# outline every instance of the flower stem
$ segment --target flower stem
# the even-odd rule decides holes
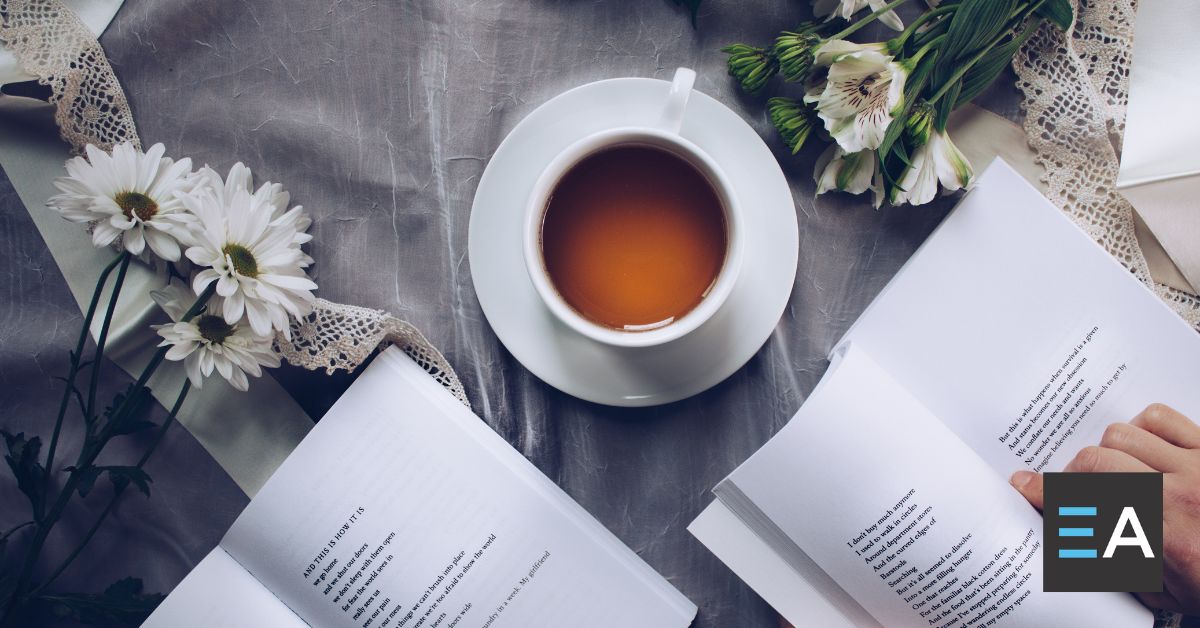
[[[114,492],[107,504],[78,545],[57,569],[44,581],[31,590],[29,595],[33,596],[37,594],[59,577],[75,559],[79,556],[96,533],[106,518],[114,508],[128,484],[123,484],[114,487]],[[183,385],[166,419],[155,435],[154,439],[135,466],[140,470],[150,458],[173,423],[191,387],[191,381],[185,378]]]
[[[158,349],[142,371],[142,375],[138,375],[138,381],[132,385],[134,389],[142,388],[162,363],[163,358],[166,358],[170,347],[158,347]],[[214,281],[196,298],[196,303],[193,303],[179,320],[181,323],[185,323],[196,317],[216,292],[218,282]],[[126,397],[114,415],[124,409],[132,395]]]
[[[30,520],[16,525],[0,535],[0,542],[4,541],[13,534],[21,529],[30,525],[34,525],[36,521]]]
[[[908,0],[894,0],[874,12],[862,18],[842,31],[828,38],[829,39],[842,39],[857,31]]]
[[[893,47],[897,50],[905,44],[921,25],[931,19],[954,11],[958,5],[951,5],[949,6],[943,6],[926,12],[915,20],[898,36],[889,43],[889,48]]]
[[[95,400],[99,379],[101,364],[109,330],[123,284],[132,256],[129,252],[125,252],[122,256],[121,264],[115,280],[97,341],[94,356],[91,365],[91,374],[85,414],[85,420],[89,425],[93,419],[95,408]]]
[[[48,449],[45,468],[44,485],[48,485],[53,466],[55,456],[62,425],[74,385],[74,381],[78,373],[82,352],[89,334],[91,324],[98,306],[100,295],[109,275],[122,259],[124,254],[116,256],[104,269],[99,278],[83,322],[76,348],[72,355],[71,362],[52,436]],[[39,519],[45,512],[36,512],[34,517]]]
[[[937,47],[945,39],[946,35],[941,35],[931,40],[925,44],[911,57],[903,61],[910,67],[908,68],[915,68],[916,66],[927,53]]]
[[[77,471],[72,471],[58,494],[52,509],[38,523],[35,534],[28,548],[9,601],[0,616],[0,626],[20,601],[29,598],[25,590],[29,585],[37,558],[49,534],[61,516],[71,497],[77,489],[83,475]],[[111,426],[120,422],[120,417],[128,408],[137,391],[144,387],[164,358],[168,348],[164,346],[158,350],[139,376],[130,392],[114,410],[102,432],[89,442],[86,437],[75,464],[76,469],[83,469],[93,464],[110,437]],[[188,321],[202,310],[215,291],[216,282],[211,282],[181,320]]]
[[[170,347],[158,347],[158,349],[138,377],[138,381],[133,383],[133,391],[142,388],[162,363],[163,358],[166,358]],[[218,282],[214,281],[210,283],[196,299],[196,303],[193,303],[179,320],[180,323],[185,323],[196,317],[216,292]],[[114,418],[122,412],[134,396],[129,394],[121,401],[121,405],[113,412]]]

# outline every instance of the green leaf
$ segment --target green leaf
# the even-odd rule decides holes
[[[1028,38],[1036,31],[1038,25],[1035,21],[1025,25],[1025,29],[1020,35],[1002,44],[998,45],[981,58],[964,76],[962,80],[961,90],[954,102],[954,109],[972,100],[990,86],[1011,63],[1012,58]]]
[[[1074,15],[1069,0],[1047,0],[1035,11],[1038,15],[1049,20],[1064,31],[1070,30],[1074,23]]]
[[[78,475],[79,479],[77,486],[77,490],[81,498],[86,498],[94,486],[96,480],[103,471],[102,467],[90,466],[82,469],[74,467],[67,467],[66,470]]]
[[[941,100],[936,104],[937,112],[934,124],[934,128],[939,131],[944,131],[947,125],[948,119],[956,104],[964,82],[961,78],[949,89]]]
[[[111,584],[102,594],[74,594],[37,596],[33,601],[44,621],[52,617],[72,620],[88,625],[140,625],[166,597],[161,594],[142,594],[143,584],[141,579],[128,577]]]
[[[900,181],[911,162],[909,157],[908,150],[903,141],[897,141],[892,146],[887,154],[881,154],[881,170],[884,179],[885,197],[889,202],[894,196],[895,190],[900,189]]]
[[[103,413],[110,436],[128,434],[143,429],[147,426],[138,424],[146,422],[140,418],[150,407],[152,397],[150,389],[144,386],[136,388],[131,384],[125,393],[119,394],[115,397],[112,403]],[[126,405],[125,396],[132,396]],[[118,411],[124,403],[124,407],[118,415]]]
[[[1016,50],[1016,46],[1011,48],[1006,44],[995,49],[990,52],[966,73],[961,81],[958,95],[954,100],[954,109],[972,100],[990,86],[1000,75],[1009,64]],[[949,92],[942,102],[949,102]]]
[[[933,75],[933,84],[935,88],[940,88],[954,72],[958,65],[964,62],[988,45],[1008,27],[1008,20],[1016,6],[1018,0],[964,0],[954,12],[947,31],[947,38],[941,47],[941,54]]]
[[[121,491],[132,482],[144,495],[150,497],[150,489],[149,484],[153,481],[150,477],[144,470],[139,467],[133,466],[107,466],[101,468],[107,473],[110,480],[113,484],[115,490]]]
[[[6,444],[8,452],[5,459],[11,469],[20,491],[28,498],[34,513],[39,513],[45,498],[45,488],[44,484],[45,470],[39,459],[41,444],[40,438],[35,436],[26,440],[24,432],[14,435],[4,430],[0,430]]]

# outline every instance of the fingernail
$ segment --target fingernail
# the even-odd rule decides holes
[[[1021,470],[1014,473],[1010,479],[1010,483],[1016,488],[1020,489],[1028,485],[1034,478],[1036,474],[1029,471]]]

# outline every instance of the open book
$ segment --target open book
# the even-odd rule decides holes
[[[1097,443],[1107,424],[1130,419],[1151,402],[1162,402],[1200,419],[1200,337],[1009,167],[998,159],[834,348],[829,370],[790,423],[713,490],[718,498],[689,528],[704,543],[796,626],[884,625],[889,626],[1151,626],[1153,616],[1130,595],[1115,593],[1043,593],[1041,515],[1007,484],[1015,470],[1058,471],[1084,446]]]
[[[145,626],[180,628],[207,626],[345,626],[409,628],[568,626],[606,628],[613,626],[680,627],[689,625],[697,608],[399,350],[393,347],[377,357],[264,486],[221,541],[150,617]]]

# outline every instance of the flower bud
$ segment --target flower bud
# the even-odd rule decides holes
[[[777,59],[766,50],[741,44],[734,44],[721,49],[728,54],[728,69],[730,74],[739,81],[742,89],[747,93],[754,94],[760,92],[768,80],[778,72],[779,66]]]
[[[783,97],[772,97],[767,102],[767,107],[770,119],[793,154],[797,153],[803,145],[812,130],[812,126],[809,112],[804,105],[795,99]]]
[[[905,124],[905,131],[913,146],[917,147],[922,146],[928,142],[932,131],[935,112],[934,107],[927,102],[922,101],[914,106]]]
[[[821,38],[812,31],[813,25],[805,23],[796,31],[784,31],[777,39],[774,46],[774,53],[779,62],[781,73],[784,79],[790,82],[799,82],[807,79],[813,64],[815,47],[821,43]]]

